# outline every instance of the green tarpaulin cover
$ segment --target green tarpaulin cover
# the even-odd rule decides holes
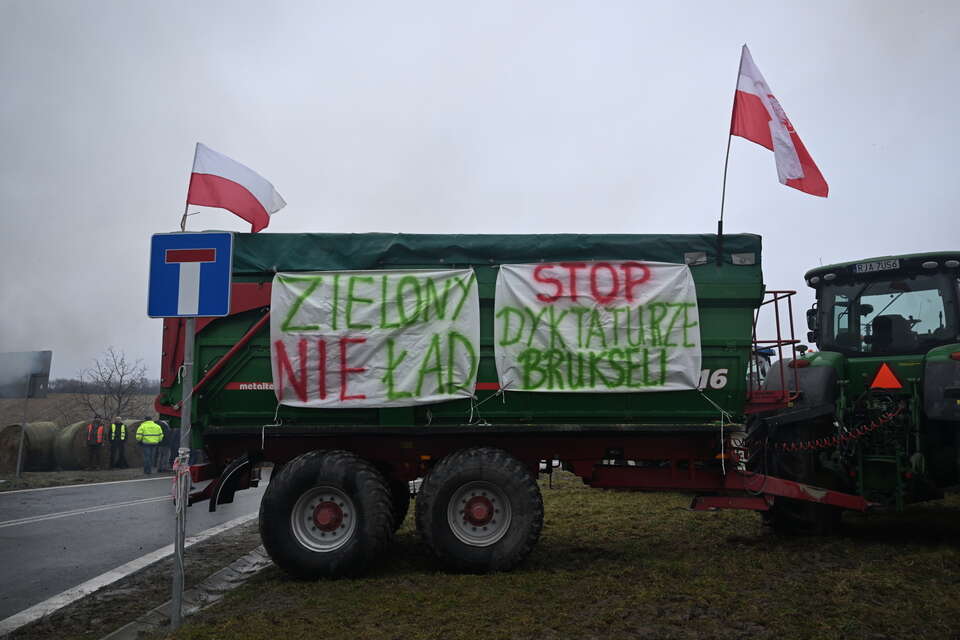
[[[708,263],[715,263],[719,245],[717,236],[712,234],[668,234],[632,235],[575,234],[517,235],[395,234],[381,233],[347,234],[306,233],[300,234],[239,234],[235,235],[233,274],[258,274],[279,271],[374,269],[389,265],[395,266],[480,265],[566,260],[639,260],[675,263],[685,263],[685,254],[701,253]],[[742,264],[730,256],[734,254],[752,254],[756,265],[760,265],[761,237],[753,234],[724,235],[722,239],[724,262]]]

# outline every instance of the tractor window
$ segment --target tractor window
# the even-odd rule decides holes
[[[829,319],[823,339],[823,348],[868,354],[888,354],[924,352],[939,344],[946,344],[957,339],[956,295],[950,281],[941,276],[924,274],[888,280],[876,280],[824,286],[822,297]]]

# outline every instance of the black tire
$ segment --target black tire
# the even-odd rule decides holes
[[[393,531],[398,531],[405,520],[408,513],[411,499],[409,482],[393,479],[389,481],[394,519]]]
[[[416,502],[416,525],[425,543],[445,566],[455,570],[479,573],[511,570],[526,558],[538,540],[543,525],[543,502],[536,479],[522,463],[504,451],[493,448],[472,448],[450,454],[438,463],[423,481]],[[461,505],[472,505],[469,515],[461,509]]]
[[[763,515],[764,522],[780,535],[826,536],[836,533],[840,526],[842,509],[828,505],[778,497],[769,511]],[[818,451],[796,452],[779,452],[770,449],[766,454],[766,471],[769,475],[825,488],[844,490],[834,475],[820,466]],[[770,440],[777,442],[793,442],[828,437],[832,431],[832,420],[824,419],[784,426]]]
[[[346,451],[312,451],[304,454],[288,462],[268,485],[262,500],[259,519],[260,533],[264,546],[275,563],[291,576],[302,579],[355,575],[363,571],[375,561],[392,540],[393,514],[390,493],[385,479],[371,464]]]

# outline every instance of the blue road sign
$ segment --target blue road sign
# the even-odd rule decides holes
[[[230,289],[232,269],[232,234],[224,232],[209,233],[173,233],[153,235],[151,243],[148,300],[148,317],[215,317],[228,315],[230,307]]]

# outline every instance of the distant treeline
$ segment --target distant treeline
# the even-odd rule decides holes
[[[111,394],[116,392],[116,383],[100,383],[93,381],[70,378],[50,379],[48,386],[48,393],[62,393]],[[130,383],[129,392],[136,395],[158,394],[160,390],[160,380],[141,378],[140,380]]]

